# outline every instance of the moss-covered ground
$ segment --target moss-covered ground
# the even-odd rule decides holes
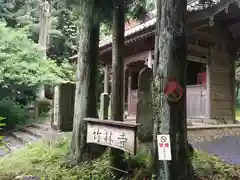
[[[92,163],[89,162],[79,165],[70,160],[68,153],[70,144],[70,134],[64,134],[55,142],[50,143],[45,141],[30,144],[23,149],[15,152],[10,156],[7,156],[0,159],[0,180],[12,180],[18,176],[30,175],[39,177],[45,180],[90,180],[88,179],[97,180],[103,180],[114,179],[114,178],[108,166],[108,154],[107,152],[99,158],[92,161]],[[195,151],[193,158],[193,164],[196,174],[203,180],[212,179],[227,180],[240,179],[240,168],[236,167],[236,166],[225,163],[218,158],[202,152],[200,151]],[[148,157],[139,154],[135,156],[126,156],[126,161],[130,169],[132,170],[126,179],[140,179],[142,180],[149,175],[147,168]]]

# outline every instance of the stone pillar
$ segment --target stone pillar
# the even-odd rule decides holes
[[[108,72],[108,67],[106,64],[104,71],[104,91],[101,95],[100,100],[100,119],[108,119],[108,116],[109,112],[108,114],[109,102],[110,98],[108,92],[109,81]]]
[[[147,64],[148,62],[148,67],[152,69],[152,52],[153,51],[149,50],[148,55],[148,59]]]
[[[130,68],[129,67],[129,71],[128,76],[129,74],[128,79],[128,115],[130,115],[131,107],[131,93],[132,79],[132,73]]]
[[[74,102],[75,98],[75,84],[67,83],[64,84],[56,85],[54,88],[53,109],[51,125],[54,129],[62,131],[72,131],[73,125]]]
[[[106,65],[104,69],[104,93],[108,93],[109,82],[108,71],[109,67],[108,69],[108,65]]]
[[[126,94],[125,90],[126,86],[126,75],[127,69],[125,66],[124,71],[124,75],[123,82],[124,80],[123,85],[123,118],[126,119],[127,117],[127,115],[125,109],[126,102],[125,101]]]
[[[139,146],[138,150],[142,153],[148,153],[151,149],[153,133],[153,127],[152,106],[152,97],[151,84],[153,75],[152,70],[151,68],[147,67],[145,67],[140,71],[138,79],[138,100],[137,105],[136,122],[140,124],[139,129],[138,127],[138,132],[137,136],[139,141],[138,146]]]

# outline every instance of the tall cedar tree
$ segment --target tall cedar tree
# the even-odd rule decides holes
[[[187,50],[187,46],[185,32],[185,19],[184,15],[186,11],[187,0],[158,0],[158,5],[162,5],[157,9],[158,13],[157,21],[160,21],[160,28],[157,28],[158,32],[156,38],[158,51],[154,53],[160,55],[156,57],[156,63],[157,67],[153,83],[153,96],[154,130],[154,134],[153,171],[154,169],[153,179],[180,180],[191,179],[190,159],[188,155],[187,130],[186,125],[186,72]],[[171,145],[172,161],[158,161],[157,146],[157,134],[170,134],[171,140]],[[177,102],[169,102],[167,98],[164,94],[164,90],[166,87],[168,80],[175,80],[183,89],[183,97]]]
[[[112,29],[112,68],[111,101],[111,119],[114,120],[119,121],[123,121],[123,110],[124,112],[123,105],[123,100],[124,84],[123,86],[124,80],[124,51],[123,53],[124,45],[124,33],[125,29],[124,24],[124,1],[118,0],[114,0],[113,16]],[[111,165],[117,168],[122,169],[124,168],[123,162],[124,156],[124,152],[120,150],[113,148],[112,148],[110,152],[111,161]],[[121,173],[116,173],[117,171],[115,173],[117,177],[121,176]]]
[[[79,163],[85,157],[83,156],[86,151],[86,124],[82,121],[86,117],[90,117],[97,118],[97,106],[96,83],[97,78],[98,56],[99,34],[99,23],[98,19],[94,15],[95,7],[95,0],[82,0],[80,8],[81,13],[80,26],[79,50],[78,54],[77,71],[77,78],[75,96],[74,119],[72,141],[71,148],[73,155]]]

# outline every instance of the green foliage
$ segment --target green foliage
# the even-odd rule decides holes
[[[42,100],[38,102],[39,112],[40,116],[42,114],[44,114],[48,113],[51,108],[51,105],[49,101],[47,100]]]
[[[237,107],[236,110],[236,120],[240,120],[240,108]]]
[[[0,114],[5,118],[1,120],[5,125],[3,128],[4,130],[11,129],[12,129],[19,125],[26,123],[28,119],[28,115],[26,111],[24,110],[22,106],[11,100],[0,100]]]
[[[240,169],[234,166],[224,162],[217,157],[215,156],[211,156],[208,154],[201,151],[198,151],[196,149],[192,161],[195,172],[199,177],[209,179],[218,179],[231,180],[236,178],[240,176]]]
[[[70,10],[65,13],[66,7],[58,5],[57,1],[53,1],[53,9],[51,19],[51,44],[49,45],[48,56],[58,59],[58,63],[49,59],[45,60],[42,55],[41,49],[37,44],[39,33],[39,0],[10,1],[0,0],[0,52],[0,102],[13,100],[11,104],[7,103],[6,111],[7,116],[6,121],[7,124],[5,128],[10,128],[15,126],[14,123],[24,123],[26,114],[21,107],[21,105],[27,105],[28,103],[36,98],[37,87],[41,84],[50,85],[60,83],[62,82],[75,81],[75,68],[66,61],[65,58],[71,55],[69,48],[73,46],[73,43],[67,43],[72,38],[68,38],[74,34],[73,29],[76,31],[76,21],[67,21],[73,17],[77,20],[77,16],[73,16],[74,12]],[[17,119],[8,113],[15,110],[20,113],[16,113]],[[47,106],[43,105],[43,111],[46,111]],[[22,110],[24,118],[20,116]],[[75,23],[75,27],[71,25]],[[13,105],[13,109],[7,109],[8,108],[12,108]],[[59,28],[62,31],[58,31]]]
[[[0,131],[2,128],[3,127],[7,124],[1,122],[5,119],[5,118],[1,116],[0,117]]]
[[[50,2],[52,6],[51,11],[51,15],[50,22],[51,20],[50,33],[50,43],[48,47],[47,54],[49,58],[56,60],[60,62],[64,59],[68,58],[75,54],[76,54],[77,50],[76,46],[77,28],[79,16],[75,7],[73,8],[69,6],[63,1],[54,0]],[[37,44],[38,40],[40,29],[39,16],[40,2],[37,0],[23,0],[12,1],[0,0],[0,20],[5,21],[8,27],[17,28],[24,28],[27,33],[27,36],[31,39]]]
[[[5,27],[5,23],[0,23],[0,37],[1,35],[0,44],[0,74],[1,80],[0,79],[1,97],[10,97],[13,99],[20,97],[30,88],[34,91],[39,84],[49,84],[70,81],[74,79],[73,72],[75,71],[70,72],[70,65],[63,63],[58,66],[54,61],[48,60],[44,60],[41,54],[39,47],[33,41],[29,40],[26,34],[21,30],[15,30],[11,28]]]
[[[7,124],[3,123],[3,121],[5,118],[0,116],[0,130],[2,130],[2,126],[3,127]],[[3,138],[5,137],[1,136],[0,137],[0,147],[3,143]]]

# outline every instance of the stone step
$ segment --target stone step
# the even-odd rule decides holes
[[[15,136],[9,135],[4,138],[4,142],[11,148],[15,149],[19,149],[25,146],[24,145],[22,142],[15,138]]]
[[[50,126],[42,125],[41,124],[41,128],[39,128],[35,126],[27,127],[28,131],[32,131],[31,132],[38,135],[39,136],[41,136],[41,138],[50,139],[54,140],[57,136],[58,133],[54,130],[51,128],[48,127]]]
[[[37,128],[33,126],[29,127],[27,127],[27,131],[28,131],[38,136],[38,137],[45,138],[43,137],[48,137],[50,134],[51,136],[51,134],[50,130],[46,130]]]
[[[13,132],[12,134],[13,136],[24,144],[31,142],[37,139],[36,137],[26,132],[23,132],[19,130],[20,131]]]
[[[0,149],[0,156],[4,156],[9,154],[14,151],[18,150],[24,147],[24,144],[13,136],[11,135],[7,135],[9,136],[4,137],[4,147],[3,145]]]
[[[27,127],[25,127],[20,130],[23,132],[25,132],[37,138],[37,139],[42,138],[42,134],[38,132],[41,131],[42,131],[42,130],[35,128],[31,126]]]
[[[0,149],[0,157],[5,156],[11,153],[13,151],[10,151],[6,148],[4,148],[3,145]]]
[[[47,124],[45,125],[34,123],[34,125],[33,123],[31,127],[33,127],[44,130],[45,131],[47,131],[52,128],[49,128],[49,126]]]

